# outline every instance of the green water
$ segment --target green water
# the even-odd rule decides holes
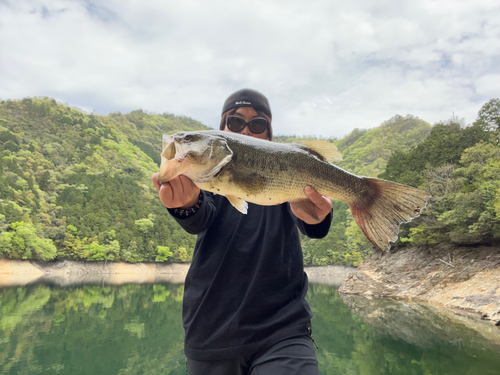
[[[0,374],[185,374],[183,347],[183,330],[181,324],[181,305],[183,285],[164,284],[160,285],[138,285],[104,286],[87,285],[66,287],[35,285],[0,289]],[[465,374],[469,375],[500,374],[500,330],[490,324],[483,324],[465,316],[456,318],[453,314],[441,313],[428,306],[385,300],[370,300],[358,297],[339,295],[335,287],[324,285],[311,285],[308,298],[314,312],[313,335],[319,348],[317,352],[321,374],[424,374]]]

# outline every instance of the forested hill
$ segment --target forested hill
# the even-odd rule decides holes
[[[403,152],[408,150],[419,143],[431,133],[431,125],[415,116],[409,115],[404,117],[397,115],[375,128],[368,130],[362,130],[356,129],[344,138],[334,141],[335,144],[342,153],[343,161],[337,165],[353,173],[364,176],[371,176],[375,177],[384,171],[388,161],[393,152],[398,151]]]
[[[0,101],[0,257],[19,259],[55,259],[189,262],[195,243],[195,236],[187,235],[165,211],[150,180],[151,174],[158,170],[162,134],[186,130],[204,130],[209,128],[189,118],[170,114],[153,114],[138,110],[127,114],[113,113],[107,116],[88,114],[46,98]],[[342,139],[329,139],[342,151],[344,160],[339,166],[357,174],[382,177],[425,188],[445,190],[441,195],[434,193],[440,201],[431,203],[430,215],[403,229],[403,244],[456,239],[464,225],[473,225],[472,231],[489,231],[487,236],[475,237],[493,239],[492,233],[500,215],[499,169],[498,143],[492,135],[498,133],[497,118],[499,100],[495,99],[483,106],[481,116],[472,128],[451,122],[432,126],[414,116],[397,116],[370,130],[355,130]],[[302,238],[305,265],[343,264],[358,265],[371,250],[371,246],[353,220],[344,202],[335,201],[332,227],[328,236],[320,241]],[[465,210],[453,211],[452,199],[461,199],[466,192],[470,202],[479,202],[474,208],[476,222],[469,224]],[[435,183],[443,175],[453,181],[454,191]],[[292,136],[276,136],[276,142],[290,142],[304,138]],[[483,160],[481,181],[476,181],[477,157]],[[447,230],[458,234],[449,236],[436,235]],[[456,221],[455,211],[466,219]],[[432,239],[423,235],[430,228]],[[439,169],[428,172],[428,168],[444,168],[444,173]],[[481,216],[481,206],[487,214]],[[456,195],[447,196],[449,191]]]
[[[89,115],[50,99],[27,98],[22,100],[0,102],[0,149],[2,160],[0,167],[0,257],[24,259],[67,259],[139,261],[156,260],[187,261],[194,246],[195,238],[182,231],[160,203],[151,182],[151,174],[157,171],[160,160],[162,134],[186,130],[205,130],[209,128],[190,118],[164,114],[149,114],[139,110],[128,114],[114,113],[107,116]]]

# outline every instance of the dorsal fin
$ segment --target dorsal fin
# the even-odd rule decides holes
[[[325,141],[319,140],[304,140],[294,143],[303,148],[312,150],[314,154],[319,154],[320,158],[327,161],[332,162],[338,162],[342,161],[342,157],[340,152],[334,144]]]

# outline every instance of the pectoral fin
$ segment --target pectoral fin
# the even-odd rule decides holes
[[[303,200],[298,200],[290,202],[309,216],[316,220],[319,224],[320,220],[316,211],[316,207],[312,201],[308,199],[301,199]]]
[[[231,169],[229,172],[231,173],[231,178],[233,183],[246,193],[249,194],[255,195],[263,191],[265,187],[266,181],[264,177],[252,171],[242,170],[235,170]]]
[[[240,198],[237,198],[239,197],[229,195],[225,197],[228,199],[232,206],[236,208],[237,210],[243,214],[247,214],[248,208],[248,203]]]

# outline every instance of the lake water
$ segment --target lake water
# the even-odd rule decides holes
[[[185,374],[185,359],[183,353],[183,331],[181,323],[182,284],[81,285],[65,287],[43,284],[18,287],[13,286],[0,289],[0,374]],[[335,285],[311,284],[308,299],[315,315],[313,322],[313,336],[319,348],[317,352],[321,374],[369,375],[380,374],[441,374],[466,375],[500,374],[500,329],[467,314],[456,315],[448,310],[424,305],[388,300],[339,295]]]

